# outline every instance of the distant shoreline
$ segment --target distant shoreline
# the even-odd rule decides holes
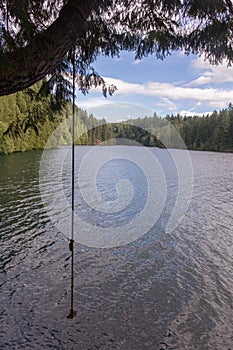
[[[121,146],[128,147],[136,146],[134,147],[145,147],[151,149],[163,150],[167,149],[180,150],[197,151],[202,152],[226,153],[233,153],[233,150],[228,150],[230,149],[224,150],[202,149],[194,148],[166,148],[150,146],[145,146],[141,144],[126,144],[128,145],[122,144],[103,144],[99,143],[101,144],[84,144],[86,145],[75,144],[75,147],[87,147],[100,146],[107,147],[112,146],[117,147]],[[34,151],[42,151],[46,150],[46,148],[32,148],[34,149],[22,150],[18,150],[11,152],[8,153],[0,152],[0,155],[6,155],[4,156],[10,155]],[[71,144],[67,145],[64,145],[66,144],[57,147],[47,148],[48,151],[49,150],[55,150],[55,149],[71,147]]]

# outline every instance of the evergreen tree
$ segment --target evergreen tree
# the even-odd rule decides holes
[[[233,32],[233,6],[231,0],[177,0],[173,1],[167,0],[124,0],[107,1],[87,0],[83,1],[75,0],[48,1],[44,0],[10,1],[4,0],[0,4],[1,31],[0,36],[0,94],[4,95],[25,89],[48,75],[48,88],[56,88],[58,94],[66,93],[69,88],[69,82],[66,78],[70,71],[70,63],[73,59],[72,51],[76,46],[76,70],[78,74],[77,78],[81,91],[86,92],[92,86],[102,86],[104,95],[109,90],[103,79],[95,72],[92,64],[98,55],[117,56],[121,50],[133,51],[138,59],[153,53],[156,58],[162,59],[175,50],[182,49],[186,54],[195,53],[202,54],[213,63],[217,64],[225,58],[230,64],[233,60],[232,36]]]

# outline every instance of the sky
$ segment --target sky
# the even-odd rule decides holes
[[[116,85],[117,89],[113,96],[104,97],[99,89],[92,89],[86,97],[77,91],[76,103],[79,107],[86,110],[98,118],[104,118],[110,122],[114,122],[131,118],[150,116],[155,112],[159,116],[166,116],[167,114],[196,115],[201,115],[211,113],[215,110],[220,110],[228,107],[229,103],[233,103],[233,67],[228,67],[226,63],[216,66],[212,65],[201,57],[191,55],[187,56],[180,52],[175,52],[162,61],[150,56],[141,60],[135,60],[133,53],[123,52],[119,58],[113,58],[99,57],[94,64],[95,69],[104,78],[107,83]]]

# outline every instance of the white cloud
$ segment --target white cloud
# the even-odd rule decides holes
[[[175,113],[177,112],[177,108],[176,104],[172,102],[172,101],[167,98],[161,98],[161,102],[157,102],[156,105],[156,107],[160,107],[164,110]]]
[[[198,86],[207,84],[211,83],[211,77],[209,76],[202,75],[204,76],[201,76],[188,84],[186,85],[189,86]]]
[[[182,110],[178,113],[182,116],[186,116],[189,117],[198,116],[202,117],[204,115],[209,115],[207,114],[211,115],[213,111],[201,113],[193,111],[194,110]]]
[[[117,94],[129,96],[130,95],[138,95],[151,96],[168,99],[171,101],[177,101],[192,100],[196,103],[206,103],[210,106],[212,106],[215,108],[221,108],[226,107],[229,103],[233,101],[233,89],[229,90],[225,89],[211,88],[201,88],[186,86],[176,86],[170,83],[154,82],[148,82],[141,84],[129,83],[122,80],[109,78],[104,78],[108,83],[116,85],[118,89],[116,93]]]
[[[201,57],[198,58],[191,61],[191,68],[194,69],[204,71],[199,77],[188,84],[187,86],[198,86],[208,84],[225,83],[229,82],[233,82],[233,66],[228,66],[226,61],[223,61],[223,63],[216,66],[217,65],[212,65],[207,61],[206,61]]]
[[[137,59],[132,62],[133,65],[137,65],[143,62],[143,60]]]
[[[122,102],[112,103],[111,102],[107,104],[101,104],[101,103],[94,105],[89,104],[89,106],[84,109],[86,109],[88,113],[92,113],[95,117],[100,118],[104,118],[108,120],[108,121],[115,122],[124,120],[128,119],[132,117],[136,118],[139,117],[152,116],[154,112],[153,110],[137,104],[127,103]],[[92,99],[93,101],[94,103],[94,99]]]
[[[105,99],[102,95],[101,88],[91,89],[91,96],[82,98],[78,101],[78,105],[82,108],[88,109],[100,106],[103,112],[105,106],[110,108],[110,104],[114,101],[125,100],[133,99],[138,101],[147,98],[147,101],[152,100],[150,106],[154,105],[155,109],[159,108],[160,113],[176,113],[180,110],[179,105],[183,105],[183,110],[181,112],[187,115],[191,113],[196,115],[200,112],[202,107],[204,111],[226,108],[230,102],[233,102],[233,88],[218,88],[216,84],[210,87],[202,84],[215,81],[220,81],[221,72],[226,75],[226,70],[229,69],[222,65],[218,67],[212,66],[207,62],[200,58],[192,61],[192,67],[204,70],[203,75],[188,85],[173,83],[168,83],[152,81],[143,83],[131,83],[123,80],[106,77],[104,78],[107,83],[116,85],[118,90],[117,90],[112,98]],[[233,80],[233,67],[228,72],[229,77],[228,80]],[[190,103],[191,102],[194,107],[190,109],[187,108]],[[197,86],[197,81],[200,86]],[[131,115],[130,111],[128,114]]]
[[[102,96],[101,97],[93,98],[85,98],[81,100],[79,99],[77,102],[78,107],[81,108],[88,109],[94,107],[103,106],[108,105],[112,103],[111,101]]]

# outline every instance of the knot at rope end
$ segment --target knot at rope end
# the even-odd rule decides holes
[[[77,311],[72,308],[71,310],[70,308],[70,312],[68,316],[67,317],[68,319],[72,319],[77,315]]]

